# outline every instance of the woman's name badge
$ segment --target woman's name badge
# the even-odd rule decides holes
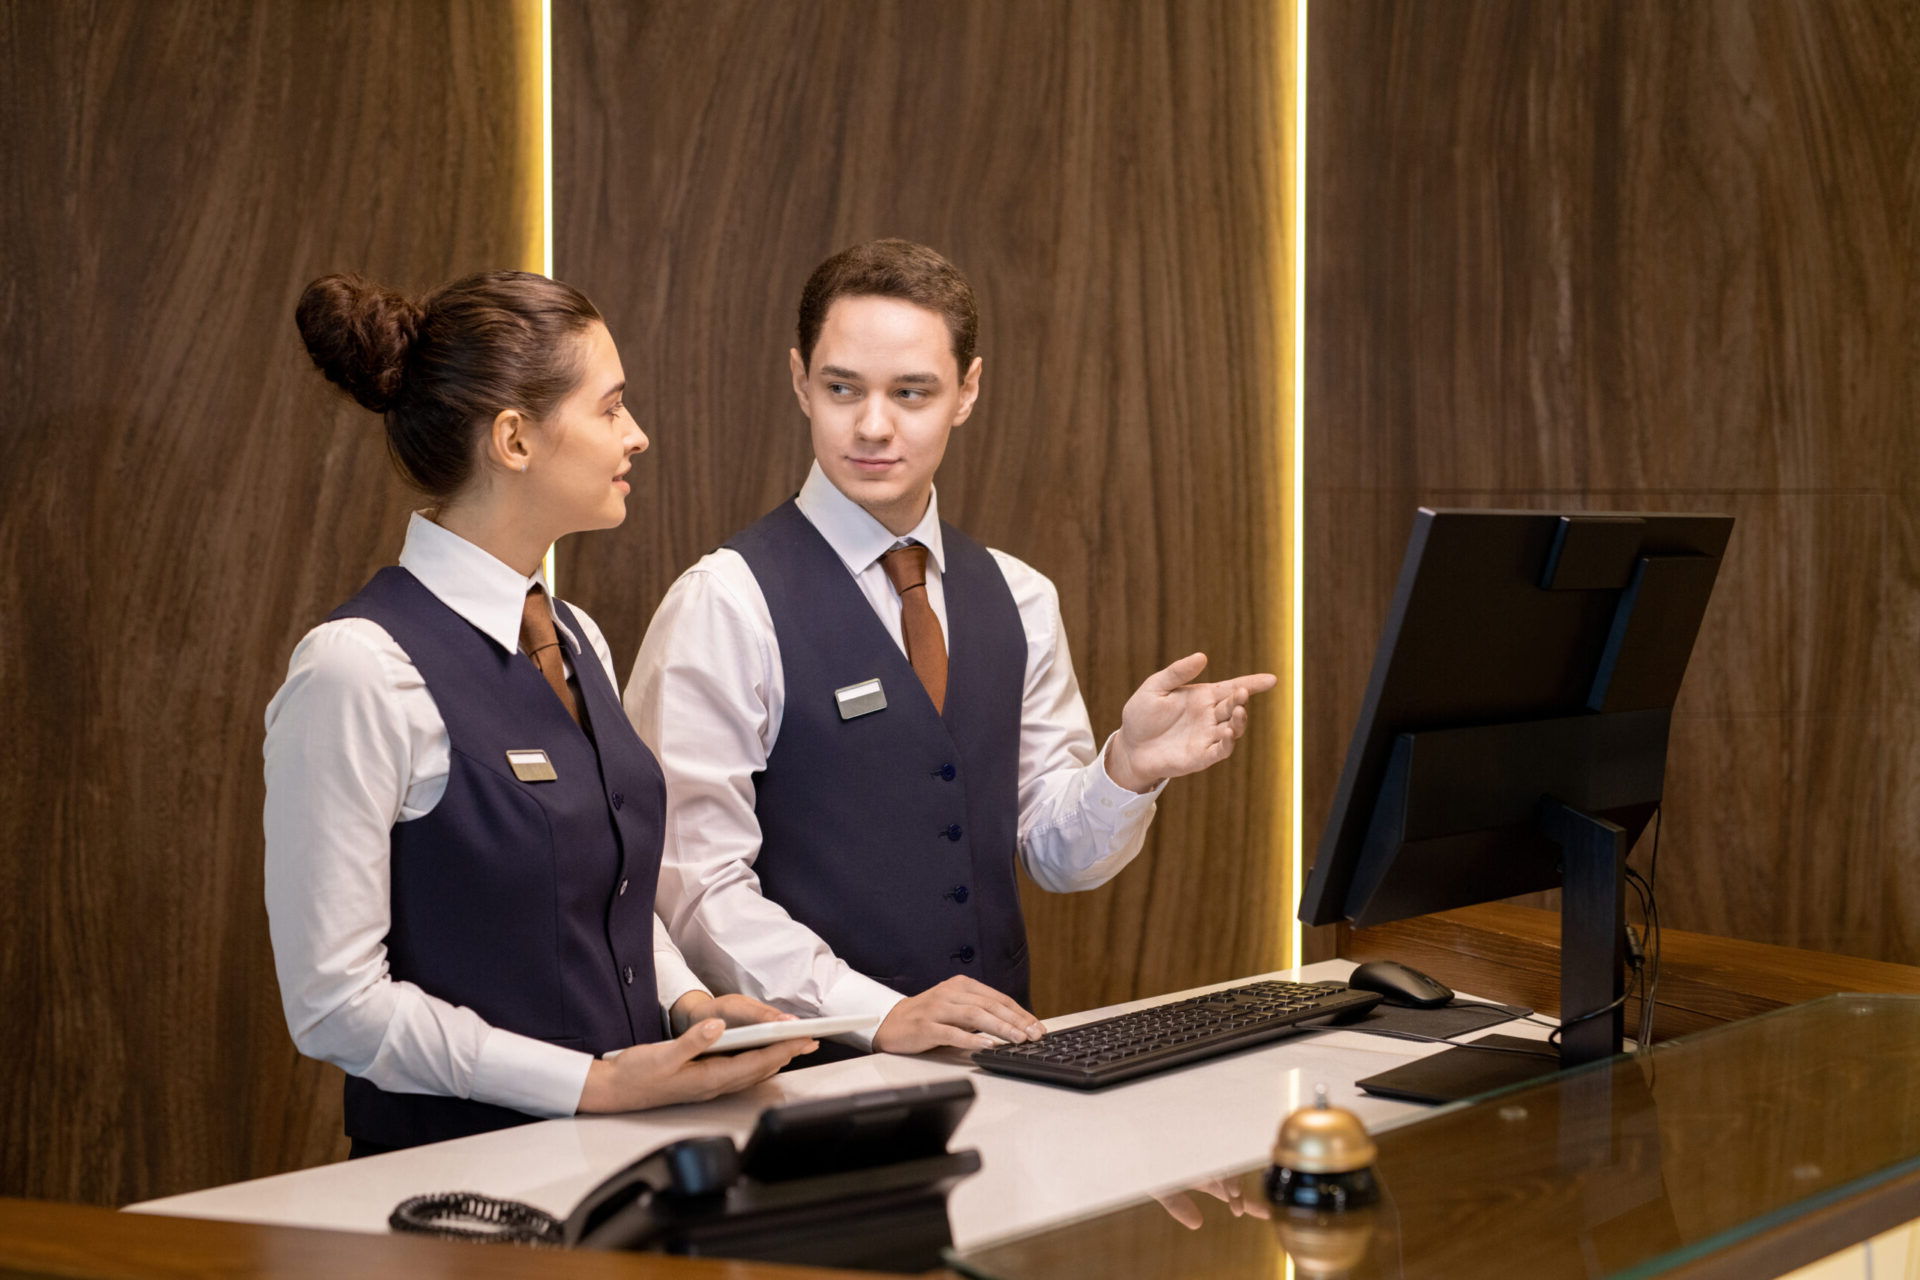
[[[523,782],[557,781],[557,775],[546,752],[539,749],[506,750],[506,757],[516,777]]]
[[[841,720],[846,721],[885,709],[887,701],[879,679],[875,678],[838,689],[834,693]]]

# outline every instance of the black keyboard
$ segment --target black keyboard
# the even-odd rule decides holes
[[[1039,1040],[975,1051],[973,1061],[986,1070],[1085,1089],[1093,1089],[1268,1042],[1301,1028],[1299,1024],[1331,1017],[1358,1017],[1380,1002],[1382,996],[1332,983],[1303,984],[1269,979],[1048,1033]]]

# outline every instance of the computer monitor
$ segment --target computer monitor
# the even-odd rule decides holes
[[[1298,911],[1306,924],[1370,925],[1557,887],[1562,890],[1561,1062],[1569,1066],[1619,1052],[1623,1027],[1625,858],[1661,802],[1672,711],[1733,524],[1723,515],[1419,509],[1334,801]]]

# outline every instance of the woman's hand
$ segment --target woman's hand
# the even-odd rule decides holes
[[[792,1059],[819,1047],[815,1039],[790,1040],[736,1054],[701,1059],[697,1056],[717,1040],[725,1028],[721,1019],[708,1017],[674,1040],[628,1048],[612,1060],[594,1059],[576,1111],[581,1114],[633,1111],[671,1104],[704,1101],[748,1087],[772,1076]]]
[[[1045,1029],[1034,1016],[1002,993],[971,978],[955,975],[920,994],[897,1003],[875,1032],[873,1043],[876,1050],[910,1055],[943,1045],[973,1050],[994,1045],[994,1037],[1007,1042],[1024,1042],[1040,1038]]]
[[[1244,1197],[1239,1177],[1225,1179],[1209,1179],[1185,1188],[1153,1193],[1153,1198],[1159,1202],[1174,1219],[1189,1230],[1199,1230],[1205,1221],[1199,1205],[1187,1193],[1202,1192],[1225,1203],[1233,1217],[1250,1216],[1265,1219],[1271,1219],[1271,1212],[1264,1202]]]
[[[672,1004],[669,1017],[674,1035],[681,1035],[694,1024],[708,1018],[720,1018],[729,1028],[765,1022],[795,1020],[795,1016],[743,995],[731,994],[715,997],[703,990],[695,989],[684,994]]]

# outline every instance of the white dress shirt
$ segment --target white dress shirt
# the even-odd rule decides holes
[[[764,768],[780,731],[785,697],[783,670],[766,598],[742,556],[725,548],[706,555],[673,584],[650,624],[625,694],[626,710],[666,772],[669,801],[658,909],[695,970],[716,990],[734,990],[802,1015],[887,1014],[904,995],[852,969],[814,932],[762,895],[753,865],[761,847],[753,774]],[[1112,878],[1140,851],[1161,786],[1141,796],[1118,786],[1107,775],[1072,668],[1055,588],[1045,577],[1011,555],[991,551],[1014,597],[1027,642],[1019,754],[1019,855],[1030,876],[1045,889],[1062,892],[1093,888]],[[829,543],[902,651],[901,603],[878,560],[892,546],[911,540],[928,547],[927,595],[944,635],[947,630],[937,493],[917,528],[899,539],[833,485],[815,463],[796,503]]]
[[[574,1114],[592,1061],[590,1055],[489,1026],[478,1014],[390,976],[384,940],[390,928],[390,829],[431,812],[444,795],[451,760],[447,727],[417,668],[384,628],[365,618],[327,621],[306,634],[292,654],[287,678],[266,711],[265,896],[284,1013],[297,1048],[391,1092],[440,1094],[489,1102],[544,1117]],[[517,651],[526,592],[536,583],[473,544],[415,513],[399,560],[429,591],[509,653]],[[700,984],[675,949],[656,914],[654,953],[658,994],[663,1009]],[[612,658],[597,626],[577,608],[574,614],[611,682]],[[556,616],[570,677],[582,643]]]

